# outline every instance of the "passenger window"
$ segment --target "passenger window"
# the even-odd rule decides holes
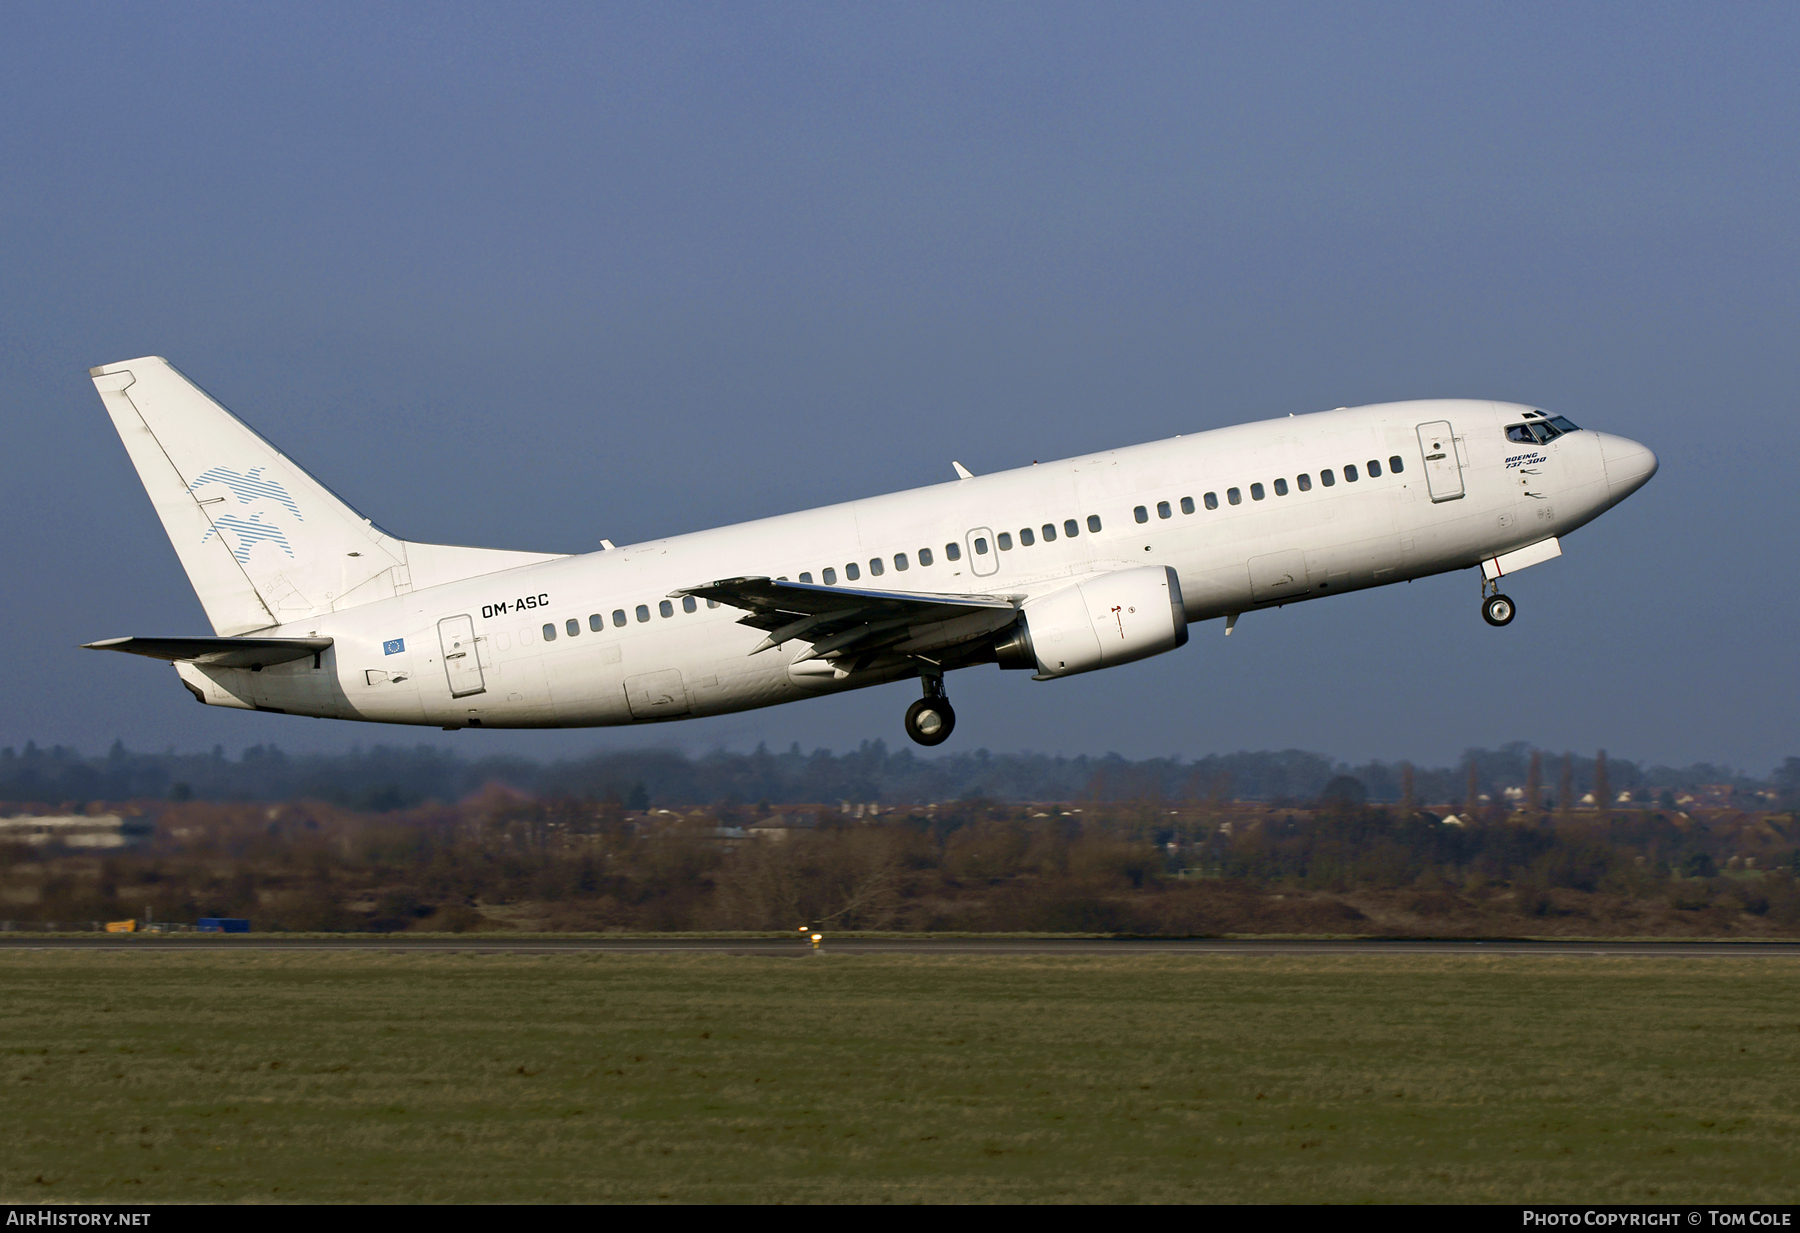
[[[542,628],[542,634],[543,640],[547,642],[556,640],[557,634],[555,624],[547,623]]]
[[[1054,542],[1057,538],[1057,531],[1054,524],[1044,524],[1041,529],[1041,535],[1045,543]]]
[[[565,630],[568,636],[573,637],[578,635],[580,631],[580,622],[576,619],[567,619],[565,623]]]
[[[600,613],[592,614],[588,618],[590,630],[594,632],[601,632],[604,628],[604,618]]]
[[[1170,503],[1166,501],[1158,502],[1157,511],[1159,518],[1164,519],[1169,519],[1172,515],[1172,509]]]
[[[812,584],[814,580],[810,571],[802,571],[798,576],[799,581],[803,584]]]
[[[645,605],[638,605],[635,609],[635,614],[637,621],[641,623],[648,622],[650,618],[649,608]]]
[[[697,611],[697,604],[694,596],[684,596],[682,599],[682,607],[684,612],[691,614]]]
[[[1010,551],[1013,546],[1013,540],[1010,532],[1001,532],[996,536],[997,547],[1003,551]]]
[[[1019,533],[1019,540],[1020,546],[1028,547],[1034,545],[1035,541],[1035,534],[1031,528],[1022,528]]]
[[[1227,500],[1229,504],[1235,506],[1241,504],[1242,497],[1240,489],[1233,487],[1227,490]]]
[[[1382,472],[1381,465],[1378,460],[1368,460],[1367,465],[1368,475],[1372,478],[1377,478],[1381,476]]]
[[[871,576],[880,576],[884,574],[885,570],[885,565],[880,557],[870,559],[869,566]]]
[[[1218,499],[1216,493],[1212,492],[1207,492],[1203,498],[1205,507],[1209,510],[1216,510],[1218,507]]]
[[[1309,474],[1303,473],[1298,476],[1296,481],[1299,491],[1303,492],[1310,491],[1312,487],[1312,482]]]
[[[1146,507],[1140,505],[1134,508],[1133,512],[1135,521],[1140,524],[1148,522],[1148,515]]]
[[[1403,460],[1400,455],[1390,456],[1388,462],[1389,468],[1391,473],[1396,474],[1402,473],[1404,468],[1403,464]]]
[[[1254,501],[1260,501],[1264,499],[1266,494],[1262,483],[1253,483],[1250,488],[1250,492],[1251,496]]]
[[[945,545],[945,551],[947,560],[954,562],[960,559],[961,555],[960,545],[954,542],[950,542]]]
[[[904,572],[909,569],[909,563],[907,554],[903,553],[895,553],[893,560],[896,570]]]
[[[1102,527],[1101,518],[1097,515],[1089,515],[1086,520],[1088,530],[1092,533],[1097,533],[1101,531]]]
[[[835,568],[827,567],[822,572],[822,582],[826,585],[835,585],[837,580]]]
[[[1321,471],[1320,478],[1321,482],[1324,487],[1330,487],[1335,485],[1335,476],[1333,470],[1328,468]]]
[[[666,599],[659,602],[658,609],[661,617],[666,618],[672,617],[673,613],[673,603]]]
[[[718,601],[709,598],[706,602],[709,609],[716,609],[719,605]]]
[[[1354,464],[1350,464],[1343,467],[1345,482],[1357,482],[1358,478],[1357,468]]]
[[[615,627],[624,627],[627,623],[627,619],[625,609],[614,610],[612,617],[613,623]]]
[[[1063,525],[1064,535],[1069,538],[1074,538],[1078,536],[1079,530],[1079,525],[1075,519],[1068,519]]]
[[[1188,515],[1195,513],[1195,503],[1192,497],[1183,497],[1180,502],[1180,507],[1183,514]]]
[[[934,562],[932,550],[928,548],[921,548],[918,553],[919,564],[923,567],[930,567]]]
[[[1279,478],[1273,483],[1274,493],[1278,496],[1285,496],[1288,492],[1288,486],[1285,478]]]
[[[985,537],[976,537],[973,542],[973,546],[977,555],[986,555],[989,550],[988,544]]]
[[[853,562],[846,564],[845,571],[846,581],[855,581],[860,579],[860,569],[857,563]]]

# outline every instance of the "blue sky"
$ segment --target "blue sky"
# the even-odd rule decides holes
[[[648,731],[452,734],[202,710],[159,665],[74,649],[101,636],[206,632],[202,615],[84,375],[90,364],[162,353],[383,525],[408,538],[573,552],[943,480],[954,457],[980,472],[1252,419],[1397,398],[1466,395],[1526,401],[1651,444],[1664,464],[1652,484],[1509,586],[1522,615],[1503,632],[1480,622],[1474,576],[1456,575],[1245,617],[1228,644],[1215,622],[1173,656],[1045,685],[987,668],[953,677],[961,747],[1150,755],[1301,746],[1339,757],[1449,762],[1465,747],[1521,740],[1655,761],[1720,760],[1757,772],[1800,750],[1793,628],[1800,151],[1793,5],[331,5],[19,5],[0,10],[0,373],[2,553],[14,653],[0,744],[333,748],[416,739],[553,756],[620,744],[843,747],[899,734],[910,685]]]

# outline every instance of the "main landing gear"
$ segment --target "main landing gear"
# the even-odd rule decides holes
[[[1516,606],[1510,598],[1498,592],[1498,580],[1491,583],[1484,580],[1483,585],[1484,597],[1481,608],[1483,618],[1490,626],[1501,627],[1510,624],[1516,614]],[[1491,584],[1494,588],[1494,593],[1488,596],[1487,591]]]
[[[921,746],[935,746],[947,740],[955,727],[955,713],[945,694],[941,669],[927,667],[920,670],[924,696],[909,707],[905,714],[904,725],[907,735]]]

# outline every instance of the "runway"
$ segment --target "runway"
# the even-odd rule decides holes
[[[1800,958],[1800,941],[1429,939],[1159,939],[1128,938],[831,938],[828,933],[818,953],[843,954],[1093,956],[1189,955],[1232,956],[1281,955],[1466,955],[1677,958]],[[329,938],[279,935],[110,934],[45,936],[0,933],[0,950],[79,950],[165,954],[199,951],[322,951],[404,953],[545,954],[580,952],[635,954],[724,954],[799,957],[816,953],[798,937],[609,938],[602,936],[512,939],[490,935],[347,935]]]

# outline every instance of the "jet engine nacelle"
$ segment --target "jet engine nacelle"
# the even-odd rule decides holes
[[[1188,633],[1179,582],[1174,568],[1147,566],[1109,572],[1024,603],[1019,619],[994,646],[1002,668],[1035,668],[1037,679],[1048,679],[1114,666],[1171,650],[1186,644]]]

